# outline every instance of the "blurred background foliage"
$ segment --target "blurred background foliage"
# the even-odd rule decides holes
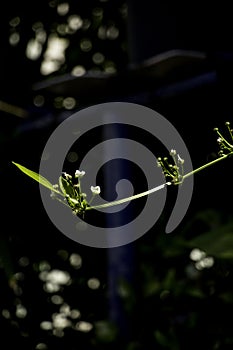
[[[14,160],[36,171],[39,165],[41,152],[50,134],[60,122],[76,111],[97,101],[121,100],[144,104],[160,112],[172,122],[187,143],[195,167],[215,157],[215,139],[210,132],[213,127],[222,125],[226,119],[232,120],[232,91],[231,86],[233,42],[228,7],[225,1],[218,9],[210,3],[190,5],[190,9],[181,1],[176,7],[169,2],[164,5],[159,1],[153,5],[148,2],[112,0],[64,1],[25,1],[6,1],[1,14],[1,91],[0,102],[1,126],[0,132],[1,154],[2,226],[0,236],[0,310],[1,348],[46,349],[117,349],[132,350],[173,349],[233,349],[232,322],[233,300],[232,293],[233,237],[231,159],[197,175],[191,205],[181,225],[172,234],[164,235],[164,228],[174,201],[173,193],[169,196],[168,205],[161,219],[145,236],[123,249],[115,248],[109,251],[81,246],[63,236],[50,222],[41,204],[39,190],[35,184],[11,166],[10,161]],[[193,62],[189,68],[167,75],[158,76],[156,65],[141,71],[144,61],[169,49],[197,50],[207,58],[199,70]],[[107,96],[108,85],[98,85],[110,77],[118,77],[109,84],[115,84],[114,95]],[[135,66],[136,78],[128,79]],[[50,87],[57,84],[60,88],[54,92]],[[182,17],[179,10],[184,7],[186,15]],[[170,73],[172,65],[169,61],[167,69]],[[127,90],[123,89],[127,80]]]

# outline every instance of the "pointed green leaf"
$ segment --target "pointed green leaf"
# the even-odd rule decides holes
[[[49,189],[54,192],[57,193],[61,194],[60,191],[56,190],[50,182],[45,178],[39,174],[33,171],[32,171],[21,165],[12,161],[12,163],[20,169],[25,174]]]
[[[75,199],[76,197],[76,192],[72,184],[71,183],[61,176],[59,178],[59,185],[61,190],[64,195],[68,195],[72,198]]]

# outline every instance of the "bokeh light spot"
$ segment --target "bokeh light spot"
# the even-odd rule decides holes
[[[78,160],[78,156],[77,152],[71,151],[73,152],[69,152],[66,158],[67,158],[68,161],[72,163],[76,162]]]
[[[70,318],[75,319],[79,318],[81,315],[80,311],[76,309],[72,309],[70,313]]]
[[[27,310],[22,304],[18,304],[20,305],[17,305],[16,310],[16,317],[21,318],[25,318],[27,315]]]
[[[70,263],[73,267],[77,269],[81,267],[82,265],[82,259],[80,255],[75,253],[74,253],[72,254],[71,254],[69,259]]]
[[[27,267],[28,266],[30,262],[28,257],[26,256],[22,256],[18,261],[19,266],[23,267]]]
[[[45,101],[45,100],[44,96],[40,95],[36,95],[33,100],[34,105],[37,107],[42,107],[44,105]]]
[[[5,309],[3,309],[2,312],[2,316],[6,319],[10,319],[11,316],[9,310]]]
[[[85,52],[89,52],[92,48],[92,42],[88,39],[85,38],[81,40],[80,45],[81,50]]]
[[[105,58],[103,54],[99,52],[95,53],[92,57],[93,62],[96,64],[101,64],[103,63]]]
[[[108,39],[113,40],[117,39],[117,38],[119,35],[119,30],[118,28],[114,26],[110,26],[107,30],[106,35]]]
[[[78,29],[82,28],[83,24],[83,21],[81,17],[77,15],[73,15],[68,18],[68,24],[69,28],[73,30],[73,31],[77,31]]]
[[[19,43],[20,39],[20,36],[18,32],[16,32],[12,33],[9,37],[9,42],[11,46],[15,46]]]
[[[86,333],[91,331],[93,327],[94,326],[90,323],[85,321],[79,321],[75,326],[75,328],[79,331],[84,332]]]
[[[40,42],[35,39],[30,39],[28,42],[26,49],[26,54],[27,58],[28,58],[32,60],[36,60],[40,57],[42,50],[42,46]]]
[[[90,278],[87,282],[88,287],[91,289],[95,290],[99,288],[100,286],[100,281],[96,278]]]
[[[56,294],[51,297],[51,302],[56,305],[61,305],[63,303],[63,299],[60,295],[56,295]]]
[[[86,73],[86,69],[82,66],[80,65],[78,65],[73,68],[71,73],[72,75],[77,77],[82,76]]]
[[[46,344],[44,343],[38,343],[35,348],[37,350],[47,350],[48,348]]]
[[[17,16],[13,18],[9,21],[9,23],[11,27],[15,27],[19,25],[20,23],[20,18],[21,17]]]
[[[195,248],[191,251],[190,255],[190,259],[194,261],[198,261],[202,259],[202,258],[206,256],[206,253],[197,248]]]
[[[53,327],[52,322],[48,321],[42,321],[40,324],[40,328],[44,330],[51,330]]]
[[[63,101],[63,107],[68,110],[71,110],[75,108],[76,104],[76,100],[72,97],[66,97]]]
[[[57,13],[61,16],[65,16],[69,11],[69,3],[65,2],[65,3],[58,4],[57,9]]]

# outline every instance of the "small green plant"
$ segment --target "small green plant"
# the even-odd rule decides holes
[[[217,135],[217,142],[219,146],[218,157],[212,161],[205,164],[190,172],[185,174],[183,165],[185,161],[174,149],[171,150],[169,156],[163,158],[159,157],[157,161],[157,165],[162,168],[162,171],[167,181],[163,184],[141,193],[129,197],[99,205],[92,205],[92,202],[95,196],[100,194],[101,190],[99,186],[91,186],[90,188],[92,195],[88,201],[87,194],[82,192],[81,185],[81,178],[85,175],[85,171],[81,170],[76,170],[75,174],[71,175],[65,172],[62,173],[58,180],[58,184],[52,184],[45,178],[39,174],[26,168],[18,163],[12,162],[15,165],[28,176],[32,178],[51,191],[51,197],[59,201],[63,204],[71,208],[72,212],[76,215],[84,217],[86,211],[88,210],[104,208],[117,205],[137,199],[151,194],[167,186],[174,185],[180,185],[185,179],[210,166],[215,164],[232,155],[233,155],[233,130],[232,130],[229,122],[225,123],[228,133],[228,137],[224,137],[218,128],[213,128]]]

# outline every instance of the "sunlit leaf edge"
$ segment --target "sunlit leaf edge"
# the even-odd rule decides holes
[[[28,176],[32,178],[33,179],[38,182],[45,187],[56,193],[61,194],[61,192],[55,189],[51,183],[45,178],[41,175],[13,161],[11,162],[17,167],[24,173]]]

